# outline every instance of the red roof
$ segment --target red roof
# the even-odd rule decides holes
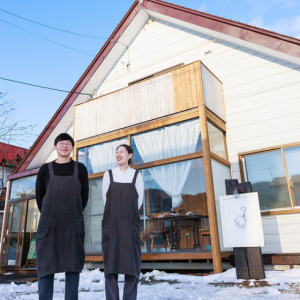
[[[37,169],[25,171],[27,167],[40,148],[73,103],[76,99],[78,95],[73,92],[81,92],[89,80],[94,74],[108,54],[112,49],[130,23],[141,9],[145,9],[193,24],[220,33],[245,41],[249,42],[299,58],[300,58],[300,39],[298,39],[280,34],[267,30],[212,15],[159,0],[143,0],[142,6],[136,0],[107,41],[84,73],[74,87],[35,142],[23,160],[16,169],[13,176],[12,174],[9,179],[20,177],[23,175],[28,175],[39,170]],[[16,173],[21,173],[25,173],[17,175]]]
[[[23,148],[3,143],[0,142],[0,162],[5,156],[7,161],[13,160],[15,158],[19,155],[22,157],[26,156],[25,155],[28,151],[28,149]]]

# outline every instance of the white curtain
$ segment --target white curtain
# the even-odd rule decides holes
[[[145,163],[153,161],[178,156],[195,152],[200,132],[199,118],[195,120],[189,121],[149,132],[139,134],[133,137],[140,155]],[[181,205],[183,200],[182,201],[181,193],[191,168],[192,161],[184,161],[178,163],[161,166],[149,169],[152,176],[158,184],[168,195],[172,197],[172,207],[177,207]]]
[[[124,144],[128,144],[128,142],[127,137],[123,139],[117,140],[94,146],[92,146],[89,150],[89,156],[93,173],[97,173],[109,170],[117,166],[117,163],[115,157],[116,149],[119,145]]]

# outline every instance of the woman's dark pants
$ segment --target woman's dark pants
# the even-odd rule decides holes
[[[118,274],[110,274],[105,277],[105,286],[106,300],[119,300]],[[136,300],[137,298],[138,279],[135,276],[125,275],[125,282],[123,294],[123,300]]]
[[[65,300],[78,300],[78,295],[79,277],[79,273],[73,272],[66,272],[65,275]],[[39,296],[39,300],[52,300],[53,296],[54,274],[52,274],[39,278],[38,286]]]

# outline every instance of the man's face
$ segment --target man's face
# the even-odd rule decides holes
[[[58,141],[57,144],[53,146],[57,152],[59,156],[64,157],[70,157],[71,152],[72,152],[74,147],[72,145],[71,141],[68,140]]]

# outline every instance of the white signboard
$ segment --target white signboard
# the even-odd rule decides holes
[[[223,196],[219,196],[222,225],[222,228],[224,240],[224,247],[264,247],[265,245],[262,227],[261,217],[258,197],[258,193],[247,193],[235,195]]]

